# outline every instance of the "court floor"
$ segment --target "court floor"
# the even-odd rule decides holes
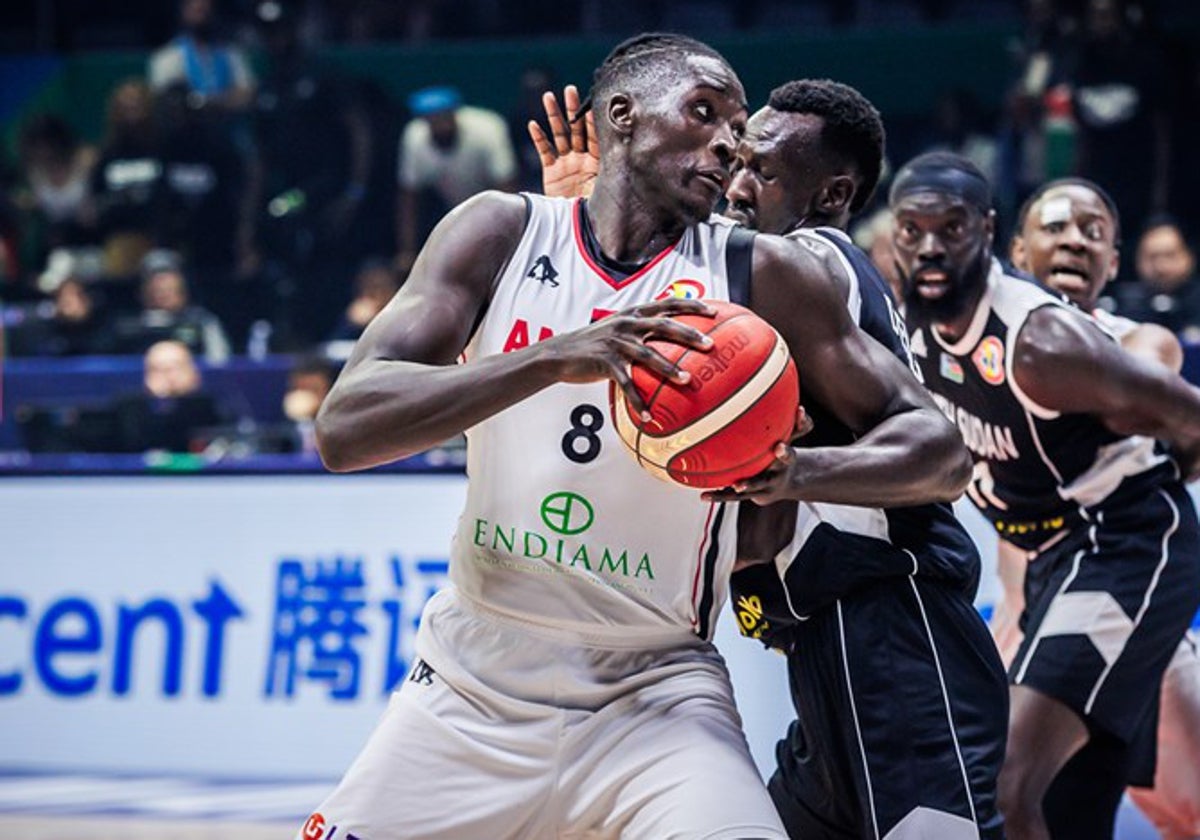
[[[0,816],[0,836],[33,840],[210,840],[214,837],[234,837],[240,840],[291,840],[299,824],[298,820],[284,823],[250,823],[213,820],[195,821],[170,821],[139,818],[89,817],[32,817]]]
[[[291,840],[312,807],[330,790],[334,780],[315,782],[234,781],[151,777],[120,777],[67,774],[0,774],[0,837],[27,840],[210,840],[214,837],[233,837],[239,840]],[[1123,802],[1115,840],[1158,840],[1158,834],[1128,801]]]

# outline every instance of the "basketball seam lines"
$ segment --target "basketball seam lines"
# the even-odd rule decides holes
[[[753,377],[726,398],[715,411],[711,411],[668,437],[658,437],[647,434],[630,418],[627,410],[615,410],[618,424],[626,430],[634,430],[637,447],[635,453],[644,466],[649,464],[662,469],[679,453],[714,436],[726,425],[730,414],[740,415],[758,403],[786,373],[790,355],[782,338],[776,332],[776,343]],[[766,386],[756,391],[755,386],[759,382],[770,382]],[[742,406],[739,401],[745,402],[748,394],[754,393],[754,398]],[[687,440],[678,440],[680,433],[687,433]]]

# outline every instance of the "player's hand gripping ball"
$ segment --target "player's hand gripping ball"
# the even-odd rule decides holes
[[[632,381],[648,407],[650,418],[644,422],[615,384],[610,387],[610,409],[618,435],[642,467],[663,480],[691,488],[706,489],[725,487],[757,474],[773,463],[775,445],[792,437],[799,404],[798,374],[784,339],[767,322],[744,307],[724,301],[704,301],[716,311],[715,317],[687,314],[672,316],[708,335],[714,344],[707,353],[667,341],[650,340],[646,343],[692,376],[686,384],[665,380],[642,366],[632,366]]]

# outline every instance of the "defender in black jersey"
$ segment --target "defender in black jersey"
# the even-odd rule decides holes
[[[1004,752],[1007,715],[1003,667],[972,601],[980,575],[977,550],[946,502],[876,509],[780,502],[763,507],[742,504],[738,570],[732,579],[733,599],[741,631],[787,653],[791,691],[798,717],[777,747],[778,767],[768,786],[793,838],[892,837],[1002,837],[1002,827],[994,793]],[[819,256],[861,328],[919,374],[908,351],[908,336],[885,282],[868,258],[843,232],[850,216],[868,202],[879,178],[885,136],[878,113],[857,90],[831,81],[803,80],[774,89],[767,106],[752,116],[738,150],[725,216],[763,232],[787,235]],[[814,401],[805,402],[815,427],[801,444],[819,446],[848,444],[854,435]],[[769,481],[720,498],[753,498]]]
[[[910,837],[1002,837],[994,789],[1004,751],[1007,707],[1002,666],[985,627],[971,603],[980,572],[977,551],[947,505],[931,494],[906,506],[863,507],[787,501],[761,506],[749,502],[789,496],[785,464],[740,489],[710,496],[739,502],[739,571],[733,577],[734,608],[741,631],[787,653],[793,700],[799,716],[777,748],[778,767],[768,787],[793,838]],[[764,233],[785,234],[816,259],[864,331],[909,366],[906,332],[882,278],[842,231],[850,216],[870,199],[882,166],[883,128],[877,112],[856,90],[832,81],[792,81],[772,92],[770,104],[752,117],[738,151],[725,216]],[[572,194],[585,189],[591,176],[583,123],[574,123],[571,140],[552,94],[545,102],[555,146],[535,127],[531,132],[542,156],[547,194]],[[852,443],[855,434],[815,400],[805,399],[816,426],[802,441],[813,450]],[[569,113],[575,110],[569,88],[565,99]]]
[[[987,180],[964,157],[934,152],[912,161],[897,174],[891,189],[895,249],[904,277],[912,350],[943,410],[958,426],[977,463],[969,494],[1002,538],[1029,552],[1022,643],[1012,667],[1009,745],[1000,783],[1000,801],[1011,838],[1098,837],[1110,832],[1118,799],[1078,806],[1078,797],[1122,787],[1127,768],[1122,761],[1065,769],[1072,757],[1099,744],[1129,745],[1153,711],[1158,682],[1200,602],[1200,526],[1181,477],[1194,474],[1200,459],[1200,392],[1163,367],[1149,365],[1128,354],[1091,319],[1030,279],[1006,273],[991,254],[994,215]],[[1104,818],[1098,823],[1088,819],[1099,810]]]

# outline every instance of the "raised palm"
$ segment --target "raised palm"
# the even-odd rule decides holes
[[[573,198],[590,196],[599,168],[599,154],[593,113],[589,110],[583,119],[576,119],[581,105],[577,87],[568,84],[564,89],[563,99],[566,109],[566,120],[554,92],[544,92],[542,99],[553,142],[536,120],[528,122],[529,135],[538,153],[542,168],[544,193],[548,196]]]

